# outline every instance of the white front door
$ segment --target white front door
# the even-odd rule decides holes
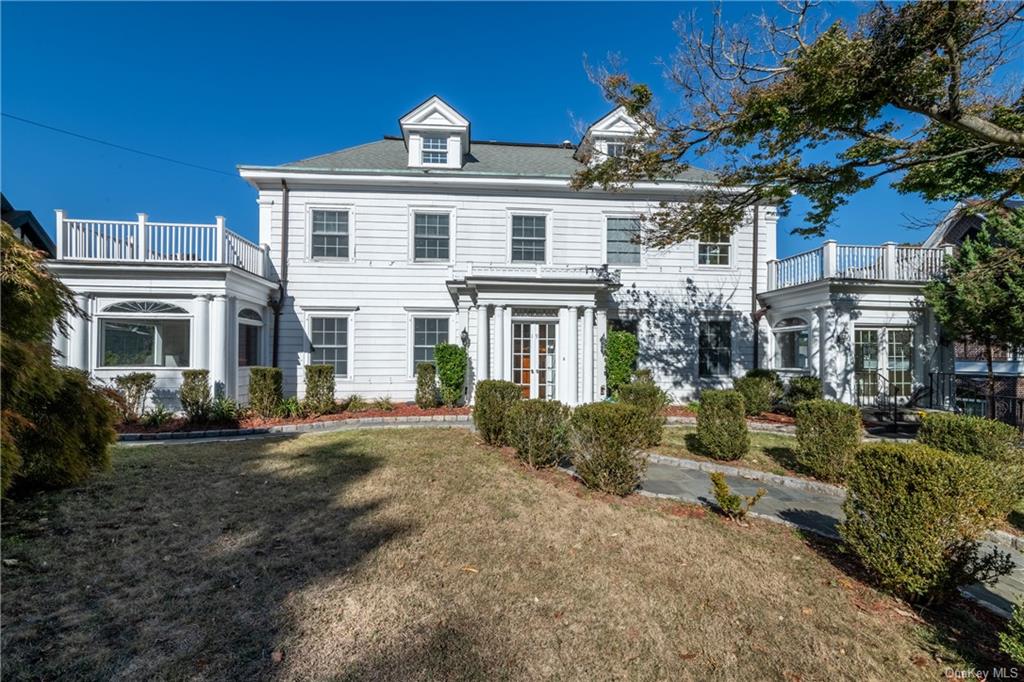
[[[530,322],[514,322],[512,326],[512,373],[513,381],[522,388],[524,397],[538,399],[556,399],[556,325],[552,323]]]

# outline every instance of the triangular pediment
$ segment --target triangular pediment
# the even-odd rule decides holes
[[[600,135],[631,136],[637,134],[641,129],[640,124],[630,116],[624,106],[619,106],[591,125],[587,132],[587,136],[594,135]]]
[[[465,128],[469,127],[469,121],[450,105],[437,96],[432,96],[401,118],[400,123],[403,129],[410,127],[440,127]]]

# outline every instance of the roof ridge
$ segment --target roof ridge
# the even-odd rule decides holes
[[[546,148],[569,149],[562,143],[550,143],[528,142],[490,140],[483,140],[473,139],[470,144],[498,145],[509,146],[536,147]],[[404,141],[404,138],[400,136],[384,135],[383,139],[387,140]],[[574,143],[572,149],[577,148]]]

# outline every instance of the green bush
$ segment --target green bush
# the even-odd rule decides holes
[[[581,405],[573,411],[571,419],[573,450],[573,464],[577,474],[586,486],[601,491],[622,496],[629,494],[637,487],[646,469],[647,460],[642,451],[649,425],[648,417],[643,410],[630,404],[605,402]]]
[[[93,384],[85,372],[69,368],[57,369],[60,379],[60,385],[51,404],[37,405],[33,415],[33,429],[24,432],[19,448],[22,461],[17,473],[18,481],[32,487],[60,487],[75,484],[83,480],[94,471],[108,468],[110,459],[109,447],[117,439],[113,425],[116,420],[115,411],[108,401]]]
[[[353,394],[347,398],[345,402],[345,408],[347,411],[356,412],[367,410],[370,406],[367,400],[358,394]]]
[[[423,409],[429,409],[438,406],[438,393],[436,385],[436,370],[432,363],[425,362],[417,363],[416,370],[416,386],[415,401],[417,406]]]
[[[792,408],[806,400],[819,399],[823,397],[822,385],[821,381],[818,377],[806,376],[797,376],[790,379],[786,392],[786,400]]]
[[[240,407],[237,402],[230,398],[220,397],[214,400],[210,403],[209,416],[209,421],[220,424],[231,424],[237,422],[240,412]]]
[[[749,375],[745,377],[734,379],[733,383],[734,389],[744,397],[745,413],[749,416],[755,416],[771,410],[774,405],[781,397],[778,386],[772,378]]]
[[[749,452],[750,439],[745,418],[745,406],[743,396],[737,391],[708,389],[701,392],[700,408],[697,414],[697,440],[707,455],[720,460],[738,460]]]
[[[161,403],[157,403],[154,407],[144,413],[140,420],[143,425],[150,428],[158,428],[174,418],[174,413]]]
[[[784,391],[784,384],[778,372],[774,370],[761,368],[754,368],[749,370],[745,374],[746,377],[755,378],[761,378],[770,379],[776,385],[780,398]]]
[[[502,446],[509,444],[505,430],[506,417],[512,406],[522,398],[522,388],[511,382],[495,380],[482,380],[476,384],[472,414],[475,427],[485,442],[491,445]]]
[[[306,386],[305,397],[302,403],[303,411],[310,415],[317,416],[330,413],[335,410],[335,382],[334,367],[330,365],[305,365],[305,382]]]
[[[179,392],[179,400],[183,411],[188,421],[198,423],[208,420],[211,406],[211,395],[208,370],[183,370],[182,375],[182,382]]]
[[[797,461],[817,478],[832,482],[843,482],[861,441],[861,414],[857,407],[833,401],[817,399],[800,402],[796,408]]]
[[[741,521],[745,518],[749,511],[767,492],[765,488],[759,488],[753,496],[742,496],[732,492],[723,473],[719,472],[714,472],[709,474],[712,484],[712,491],[718,507],[722,513],[737,522]]]
[[[856,455],[847,476],[847,497],[843,507],[846,519],[838,529],[845,545],[876,578],[882,587],[907,600],[931,601],[953,595],[959,586],[979,582],[988,582],[1012,569],[1010,558],[996,550],[980,555],[978,538],[1009,510],[1007,496],[992,467],[979,458],[953,455],[924,445],[883,443],[863,446]]]
[[[667,394],[651,380],[640,378],[630,383],[620,385],[616,395],[620,402],[632,405],[642,410],[647,418],[647,425],[645,433],[644,447],[652,447],[661,443],[665,421],[664,409],[671,403]]]
[[[517,457],[530,466],[535,468],[554,466],[567,454],[569,442],[568,427],[569,409],[557,401],[539,400],[518,400],[513,403],[507,413],[505,428],[509,444],[516,450]]]
[[[1012,614],[1005,631],[999,634],[1000,650],[1008,656],[1016,665],[1024,665],[1024,599],[1015,605]]]
[[[917,438],[919,442],[949,452],[962,455],[972,455],[995,461],[1001,464],[1017,465],[1024,464],[1024,449],[1021,449],[1021,435],[1014,427],[1004,423],[976,416],[962,415],[943,412],[923,413],[921,425]]]
[[[115,377],[113,381],[117,390],[123,398],[123,411],[120,416],[124,422],[133,422],[138,420],[145,411],[145,405],[149,394],[155,385],[156,377],[154,373],[148,372],[135,372]]]
[[[277,416],[280,405],[283,401],[283,374],[281,368],[269,367],[251,367],[249,382],[249,405],[255,416],[266,419]]]
[[[467,350],[460,345],[452,344],[438,344],[434,350],[434,354],[440,386],[441,400],[445,405],[450,407],[456,405],[462,397],[468,363]]]
[[[636,335],[630,332],[612,330],[607,332],[605,351],[605,358],[606,386],[609,395],[614,395],[620,386],[629,382],[634,370],[638,353],[638,340]]]
[[[297,418],[303,416],[304,412],[302,404],[296,396],[290,396],[278,405],[277,416],[288,418]]]
[[[395,409],[395,405],[389,396],[382,396],[373,400],[372,405],[373,409],[381,411],[392,411]]]

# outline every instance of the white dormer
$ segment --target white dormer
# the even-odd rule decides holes
[[[437,96],[432,96],[400,119],[401,130],[409,155],[409,168],[429,168],[458,169],[462,167],[465,154],[469,154],[470,138],[470,122],[447,103]]]
[[[619,106],[591,125],[585,133],[577,152],[577,159],[581,161],[589,161],[600,162],[610,157],[618,156],[624,153],[626,146],[639,135],[642,130],[641,124],[629,115],[624,106]]]

